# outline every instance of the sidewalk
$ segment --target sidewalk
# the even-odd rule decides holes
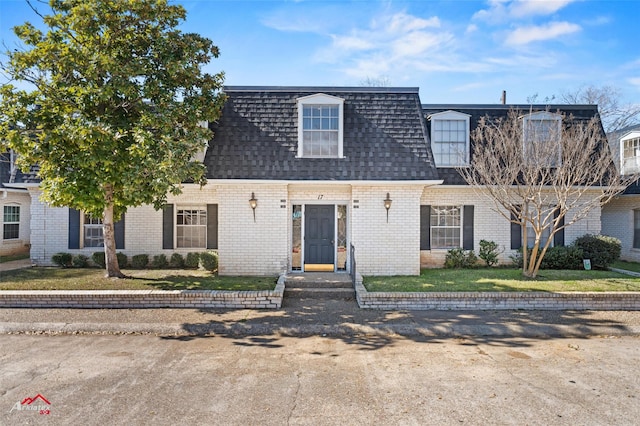
[[[7,271],[26,268],[31,267],[31,261],[28,257],[27,259],[23,259],[6,262],[0,263],[0,275],[3,271]]]
[[[585,337],[599,335],[640,335],[640,312],[635,311],[380,311],[359,309],[354,301],[285,298],[284,307],[277,310],[122,309],[0,309],[0,334],[13,333],[63,333],[146,334],[186,336],[195,335],[270,335],[277,334],[285,336],[396,336],[419,337],[456,337],[481,336],[497,338],[516,337]]]

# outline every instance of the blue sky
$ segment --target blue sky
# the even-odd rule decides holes
[[[221,56],[207,67],[210,72],[225,71],[227,85],[360,86],[365,79],[385,79],[390,86],[419,87],[422,103],[499,103],[502,90],[506,90],[508,103],[525,103],[528,97],[538,93],[540,99],[576,89],[583,85],[612,85],[622,90],[625,102],[640,103],[640,49],[637,32],[640,0],[506,0],[396,1],[334,0],[316,1],[178,0],[188,11],[187,21],[182,25],[184,31],[197,32],[211,39],[220,47]],[[37,23],[37,19],[23,0],[0,0],[0,39],[10,46],[15,43],[10,28],[27,20]]]

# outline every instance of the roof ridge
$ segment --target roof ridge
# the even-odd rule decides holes
[[[419,87],[368,87],[340,86],[223,86],[223,92],[240,92],[244,91],[249,92],[265,91],[272,92],[343,92],[366,93],[419,93]]]

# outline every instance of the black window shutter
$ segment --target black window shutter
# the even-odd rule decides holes
[[[463,250],[474,250],[474,205],[467,205],[463,207]]]
[[[69,208],[68,231],[68,249],[80,249],[80,236],[81,232],[80,225],[80,211],[75,209]]]
[[[172,204],[168,204],[163,207],[163,226],[162,230],[163,234],[163,249],[173,249],[174,247],[174,205]]]
[[[511,249],[520,249],[522,246],[522,236],[521,225],[518,223],[511,222]],[[517,220],[517,217],[511,212],[511,221]]]
[[[207,204],[207,249],[218,249],[218,204]]]
[[[638,215],[640,214],[640,210],[633,210],[633,226],[634,230],[633,239],[633,248],[640,248],[640,229],[638,226]]]
[[[554,235],[554,246],[564,246],[565,244],[564,240],[565,236],[564,229],[563,229],[559,231]],[[563,216],[560,221],[558,225],[559,227],[564,226],[564,216]],[[558,217],[559,213],[558,209],[554,213],[554,220]]]
[[[430,212],[431,208],[430,205],[420,205],[420,250],[430,250]]]
[[[116,249],[125,249],[125,216],[123,213],[120,220],[114,223],[114,232]]]

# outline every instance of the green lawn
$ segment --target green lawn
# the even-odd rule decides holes
[[[640,273],[640,263],[636,262],[620,261],[618,261],[611,265],[611,267]]]
[[[29,259],[29,255],[28,253],[26,254],[12,255],[4,256],[0,256],[0,263],[3,263],[11,261],[18,260]]]
[[[598,292],[605,291],[640,291],[640,279],[608,271],[593,270],[589,271],[547,270],[540,271],[539,276],[535,279],[528,279],[523,277],[520,270],[512,269],[495,268],[489,269],[423,269],[420,276],[398,276],[388,277],[378,276],[364,277],[364,284],[368,291],[375,292],[447,292],[488,291],[492,292],[503,291],[511,292],[520,291],[526,292],[535,291],[555,292],[568,291]]]
[[[101,269],[30,268],[0,273],[0,290],[147,290],[151,289],[174,290],[269,290],[275,289],[276,277],[222,277],[216,276],[206,271],[194,270],[123,270],[125,274],[131,277],[127,279],[111,279],[104,276],[105,272]]]

